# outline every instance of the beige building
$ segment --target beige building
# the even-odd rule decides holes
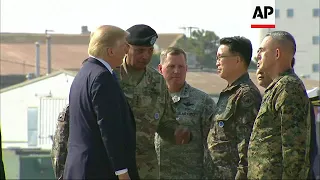
[[[62,69],[73,70],[77,70],[80,68],[82,61],[88,57],[87,51],[90,33],[87,28],[83,25],[81,34],[51,34],[50,53],[47,53],[46,34],[26,33],[0,33],[1,38],[0,45],[1,52],[0,55],[0,89],[15,84],[25,81],[27,76],[33,78],[33,77],[38,68],[36,68],[37,64],[39,67],[40,75],[48,74]],[[167,34],[160,33],[155,45],[155,54],[170,46],[174,46],[178,40],[185,36],[180,33],[165,33]],[[39,42],[39,53],[36,53],[36,47],[35,42]],[[51,54],[50,58],[48,58],[47,54]],[[37,63],[37,59],[39,59],[39,63]],[[51,72],[47,70],[51,68]],[[49,62],[48,59],[52,59]]]
[[[305,1],[297,0],[276,0],[276,29],[260,29],[260,41],[268,31],[280,30],[284,30],[290,32],[295,38],[297,45],[296,60],[296,64],[294,68],[296,72],[299,76],[316,80],[319,80],[320,62],[319,49],[320,51],[320,33],[319,29],[320,23],[320,8],[319,0],[309,0]]]

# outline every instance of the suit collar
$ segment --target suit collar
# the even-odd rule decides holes
[[[88,59],[89,62],[96,64],[107,69],[108,69],[108,70],[111,74],[113,71],[111,68],[111,67],[108,63],[101,59],[93,57],[94,56],[90,56]]]

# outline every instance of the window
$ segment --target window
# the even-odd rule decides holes
[[[294,10],[292,9],[287,9],[287,17],[293,17],[294,15]]]
[[[313,17],[320,17],[320,8],[314,8],[313,11]]]
[[[312,71],[315,72],[320,72],[320,65],[318,64],[312,64]]]
[[[278,9],[276,9],[275,12],[275,17],[278,18],[279,18],[280,14],[280,10]]]
[[[38,108],[34,107],[29,107],[27,111],[28,131],[28,146],[37,146],[38,136]]]
[[[319,45],[320,43],[320,36],[313,36],[312,39],[312,44],[317,45]]]

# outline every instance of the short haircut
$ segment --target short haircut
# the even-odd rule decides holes
[[[289,32],[283,31],[274,31],[269,33],[265,36],[268,37],[268,36],[272,37],[272,39],[276,40],[278,43],[286,47],[288,47],[289,45],[290,51],[291,49],[294,56],[296,52],[296,43],[294,38]]]
[[[88,54],[93,56],[96,57],[104,57],[107,52],[107,48],[116,47],[121,39],[126,37],[129,33],[119,27],[108,25],[103,25],[96,29],[96,31],[92,32],[90,36],[90,40],[88,50]]]
[[[164,64],[168,55],[178,55],[182,54],[184,57],[187,63],[187,57],[186,53],[183,49],[176,47],[170,47],[165,50],[161,52],[160,57],[160,64]]]
[[[229,47],[229,51],[232,53],[236,53],[240,55],[244,60],[247,67],[249,66],[251,61],[253,49],[252,48],[252,44],[250,40],[244,37],[236,36],[232,37],[226,37],[221,39],[220,41],[220,45],[225,45]]]

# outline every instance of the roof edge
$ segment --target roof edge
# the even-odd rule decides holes
[[[175,46],[178,40],[182,38],[184,35],[185,34],[179,34],[173,41],[169,46],[170,47]]]
[[[64,70],[58,70],[60,71],[56,71],[48,75],[41,76],[33,79],[16,84],[13,85],[2,89],[0,90],[0,94],[14,89],[18,89],[17,88],[32,84],[39,81],[53,77],[54,77],[63,73],[64,73],[71,76],[75,76],[76,74],[75,72]]]

